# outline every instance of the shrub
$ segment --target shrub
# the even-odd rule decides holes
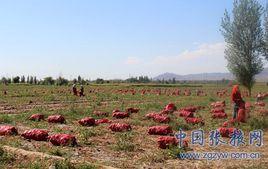
[[[267,129],[268,127],[268,122],[267,118],[251,118],[248,123],[249,123],[249,125],[251,129],[251,130],[262,129]]]
[[[0,164],[9,164],[15,160],[14,156],[9,154],[4,151],[2,147],[0,147]]]
[[[134,151],[135,147],[135,146],[132,141],[133,137],[134,136],[130,133],[121,133],[116,136],[117,137],[117,141],[115,145],[115,150],[124,151]]]
[[[187,152],[186,151],[184,148],[180,148],[177,146],[171,146],[170,148],[169,146],[168,153],[172,158],[180,158],[180,154],[183,153]]]
[[[12,117],[8,115],[4,114],[6,115],[1,115],[0,118],[0,123],[11,123],[12,121]]]
[[[51,149],[49,152],[49,154],[56,156],[60,156],[61,157],[65,155],[66,153],[61,151],[60,149],[56,148],[55,149]]]
[[[73,165],[69,160],[65,159],[67,160],[61,161],[56,161],[54,164],[55,169],[75,169],[74,163]]]

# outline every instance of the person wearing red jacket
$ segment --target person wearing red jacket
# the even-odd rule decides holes
[[[241,94],[239,89],[239,85],[234,85],[232,90],[231,99],[232,103],[234,104],[233,115],[233,119],[236,119],[238,112],[239,108],[243,108],[245,104],[244,100],[242,99]]]

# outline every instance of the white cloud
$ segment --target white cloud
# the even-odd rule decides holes
[[[124,63],[127,65],[135,65],[140,64],[141,60],[139,58],[135,57],[128,57]]]
[[[227,63],[224,56],[225,43],[221,42],[217,43],[205,43],[195,46],[196,48],[185,50],[173,56],[161,56],[148,58],[145,57],[141,59],[140,57],[128,57],[124,59],[120,68],[124,68],[124,73],[120,70],[117,72],[113,72],[120,74],[125,77],[143,75],[148,75],[152,77],[165,72],[170,72],[178,74],[191,74],[209,72],[226,72],[228,71],[226,67]]]
[[[201,44],[194,50],[186,50],[176,56],[170,56],[162,57],[164,56],[156,57],[152,62],[152,64],[162,65],[167,64],[171,65],[173,64],[177,64],[182,62],[194,60],[202,58],[213,58],[211,57],[218,58],[224,58],[224,55],[225,43],[215,43],[213,44]]]
[[[198,45],[196,49],[190,50],[186,50],[180,53],[176,56],[162,56],[156,57],[152,60],[151,60],[149,64],[152,68],[157,67],[157,72],[172,72],[180,74],[198,73],[205,72],[225,72],[227,71],[226,66],[226,61],[224,58],[224,54],[225,44],[224,42],[221,42],[217,43],[205,43]]]

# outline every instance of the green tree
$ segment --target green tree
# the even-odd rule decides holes
[[[11,82],[11,78],[7,78],[7,84],[10,84]]]
[[[37,77],[35,76],[33,80],[33,83],[36,84],[37,84]]]
[[[22,76],[21,79],[21,83],[25,83],[25,76]]]
[[[43,84],[46,85],[54,85],[55,81],[52,77],[45,77],[43,81]]]
[[[34,79],[33,76],[30,76],[29,81],[30,84],[33,84],[34,83]]]
[[[77,79],[73,79],[73,84],[76,84],[78,82]]]
[[[30,82],[30,77],[28,75],[27,78],[26,83],[29,84]]]
[[[20,81],[20,77],[18,76],[14,77],[12,79],[13,84],[14,83],[19,83]]]
[[[69,81],[66,79],[62,77],[58,77],[60,78],[56,79],[56,85],[62,86],[63,85],[68,85]]]
[[[239,83],[246,87],[251,95],[251,90],[255,82],[255,75],[259,73],[263,70],[263,66],[262,57],[264,46],[264,35],[262,27],[262,23],[261,19],[263,12],[263,8],[258,1],[254,0],[234,0],[234,7],[232,12],[233,16],[233,19],[226,10],[223,18],[222,19],[222,27],[221,31],[224,37],[226,44],[225,57],[228,62],[227,66],[230,71],[236,78]]]
[[[97,84],[103,84],[105,81],[103,79],[99,78],[97,78],[96,81]]]
[[[1,82],[1,83],[6,84],[8,84],[9,81],[8,80],[6,77],[2,77]]]
[[[82,80],[82,79],[80,75],[79,75],[77,79],[79,81],[77,82],[81,84]]]

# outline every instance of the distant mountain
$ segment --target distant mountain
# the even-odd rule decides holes
[[[187,80],[219,80],[226,79],[233,80],[234,78],[232,74],[230,73],[205,73],[193,74],[183,75],[179,75],[172,73],[166,73],[159,75],[153,78],[153,80],[167,80],[175,78],[175,79],[180,81]],[[265,68],[261,73],[256,76],[257,81],[267,81],[268,79],[268,68]]]

